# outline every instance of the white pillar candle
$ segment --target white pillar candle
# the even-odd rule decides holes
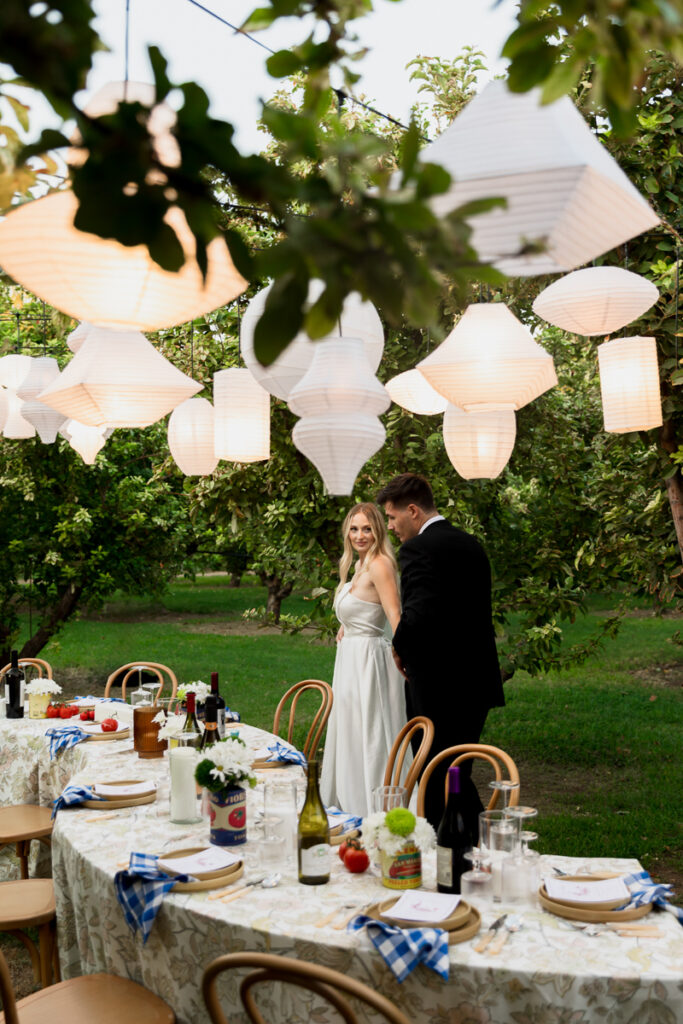
[[[176,747],[169,752],[171,784],[170,805],[170,821],[176,823],[190,823],[198,820],[197,809],[197,791],[194,774],[196,759],[194,750],[186,747]]]

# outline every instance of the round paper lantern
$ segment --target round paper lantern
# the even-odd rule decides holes
[[[98,453],[104,446],[106,439],[104,435],[104,428],[89,426],[72,419],[65,424],[64,432],[70,445],[81,457],[86,465],[92,465]]]
[[[0,385],[0,432],[4,429],[9,413],[9,403],[7,391],[2,387]]]
[[[448,403],[444,397],[434,390],[419,370],[413,369],[399,374],[387,382],[386,387],[394,403],[417,415],[432,415],[444,412]]]
[[[31,357],[21,354],[13,353],[0,358],[0,385],[15,391],[19,388],[25,379],[31,367]]]
[[[73,223],[78,201],[69,189],[24,204],[11,211],[0,225],[0,263],[7,274],[42,299],[76,319],[111,328],[152,331],[182,323],[227,303],[243,292],[247,283],[235,269],[223,238],[215,238],[208,246],[208,272],[205,285],[195,257],[195,241],[182,211],[177,206],[169,209],[166,220],[178,236],[187,260],[178,273],[166,272],[151,260],[146,245],[126,247],[115,241],[77,230]]]
[[[75,354],[82,346],[89,333],[92,329],[92,325],[86,321],[83,321],[67,336],[66,343],[70,350]]]
[[[3,437],[10,439],[26,439],[34,437],[36,432],[32,424],[23,418],[23,408],[24,404],[13,389],[7,388],[6,393],[8,405],[8,412],[3,431]]]
[[[59,429],[66,419],[65,415],[36,400],[37,395],[59,376],[59,367],[55,358],[44,356],[31,358],[31,365],[28,373],[17,392],[18,397],[23,400],[22,417],[34,426],[42,442],[46,444],[54,443]]]
[[[637,319],[657,301],[659,293],[655,285],[642,276],[618,267],[589,267],[575,271],[554,282],[540,293],[533,304],[533,310],[539,317],[567,331],[586,336],[611,334]]]
[[[83,345],[56,380],[42,391],[38,397],[41,402],[88,426],[145,427],[165,416],[174,407],[201,390],[201,385],[177,369],[139,332],[116,331],[92,327]]]
[[[418,368],[435,390],[453,404],[463,408],[482,404],[507,405],[514,409],[521,408],[557,383],[552,356],[534,341],[530,332],[503,303],[482,303],[469,305],[457,325],[440,346],[418,364]]]
[[[233,368],[214,373],[214,451],[218,458],[236,462],[249,463],[266,460],[270,457],[270,396],[254,378],[249,370],[244,368]]]
[[[465,479],[488,478],[492,479],[498,476],[509,461],[514,445],[516,433],[516,417],[512,408],[504,409],[466,412],[449,403],[444,416],[443,431],[445,447],[450,460],[459,474]]]
[[[491,262],[508,275],[530,275],[561,272],[577,267],[658,224],[660,220],[589,127],[568,96],[543,105],[538,88],[525,93],[511,93],[503,80],[494,80],[472,99],[436,141],[422,150],[421,159],[443,165],[453,177],[447,192],[432,199],[433,210],[441,216],[472,200],[504,196],[508,205],[467,218],[473,230],[471,242],[483,262]],[[529,241],[542,241],[544,252],[529,252]]]
[[[209,475],[215,470],[218,460],[214,450],[214,408],[206,398],[191,398],[177,406],[170,415],[168,426],[168,442],[171,453],[180,470],[186,475]]]
[[[304,331],[300,332],[280,355],[267,367],[262,366],[256,358],[253,347],[255,327],[263,312],[272,284],[255,295],[248,305],[242,318],[240,337],[241,353],[245,363],[261,386],[276,397],[286,400],[292,389],[301,379],[311,364],[315,350],[320,341],[313,342]],[[374,306],[369,301],[363,301],[359,293],[351,293],[345,300],[338,328],[328,338],[342,335],[360,337],[363,341],[372,371],[376,371],[381,360],[384,344],[384,332],[381,320]],[[310,283],[307,304],[309,309],[325,288],[323,282],[315,280]]]
[[[599,370],[605,430],[614,433],[648,430],[662,425],[662,414],[656,341],[654,337],[635,336],[606,342],[598,347]]]

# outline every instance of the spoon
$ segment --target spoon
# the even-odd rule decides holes
[[[240,898],[244,895],[252,888],[258,886],[265,888],[273,888],[278,885],[282,877],[280,872],[275,872],[246,883],[245,885],[236,892],[222,898],[221,902],[226,903],[233,901]]]

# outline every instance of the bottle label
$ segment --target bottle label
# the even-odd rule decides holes
[[[437,846],[437,883],[442,886],[453,887],[453,850],[447,847]]]
[[[302,875],[306,877],[318,877],[329,875],[330,871],[330,845],[326,843],[320,843],[305,849],[301,847],[300,852],[300,870]]]

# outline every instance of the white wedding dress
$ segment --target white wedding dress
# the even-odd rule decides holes
[[[381,605],[357,598],[351,591],[351,583],[346,583],[335,602],[334,610],[344,629],[344,635],[337,647],[333,681],[334,702],[327,730],[321,777],[321,795],[326,806],[335,805],[347,812],[365,816],[372,812],[372,790],[382,785],[389,752],[398,733],[406,721],[404,681],[393,660],[386,616]]]

